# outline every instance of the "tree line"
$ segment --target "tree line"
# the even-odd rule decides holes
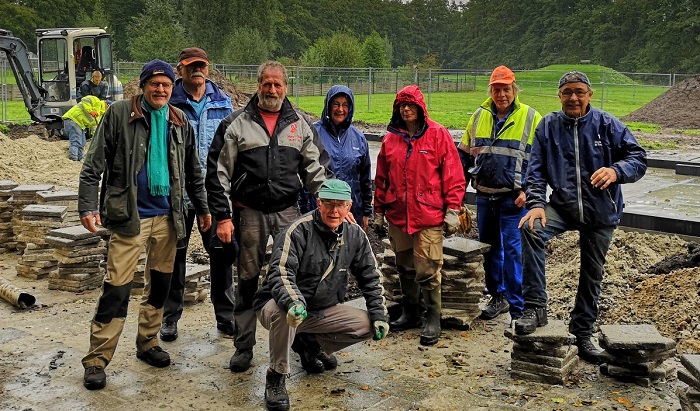
[[[0,28],[8,29],[23,39],[31,50],[35,48],[34,28],[95,26],[104,27],[114,36],[116,59],[142,62],[157,57],[173,63],[182,47],[198,46],[206,50],[216,63],[257,64],[272,57],[288,64],[337,67],[387,67],[414,66],[432,68],[484,69],[503,64],[519,69],[531,69],[553,64],[577,63],[586,60],[622,71],[700,73],[700,9],[694,0],[580,0],[574,3],[555,0],[508,1],[474,0],[459,4],[446,0],[348,0],[344,2],[325,0],[222,0],[214,2],[179,0],[164,2],[157,0],[96,0],[89,2],[74,0],[0,0]]]

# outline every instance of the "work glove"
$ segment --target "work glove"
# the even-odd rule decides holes
[[[374,217],[373,228],[375,232],[379,238],[385,238],[389,235],[385,226],[385,221],[384,214],[375,213]]]
[[[305,308],[302,304],[298,303],[290,308],[287,313],[286,320],[289,326],[296,328],[301,324],[303,320],[307,318],[307,312]]]
[[[472,226],[472,218],[471,214],[469,210],[466,206],[462,205],[460,209],[459,218],[460,225],[458,232],[464,234],[470,233]]]
[[[445,214],[444,221],[444,231],[446,236],[452,235],[456,233],[460,227],[460,222],[459,211],[452,209],[448,209]]]
[[[91,111],[90,113],[92,117],[97,118],[98,116],[98,112],[96,111]]]
[[[378,341],[384,338],[388,334],[389,330],[389,326],[387,322],[383,321],[374,321],[372,325],[373,339],[374,340]]]

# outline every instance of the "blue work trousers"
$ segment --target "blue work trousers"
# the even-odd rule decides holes
[[[575,221],[564,219],[552,206],[548,205],[545,210],[546,218],[546,226],[542,227],[540,220],[535,221],[533,230],[529,229],[526,223],[520,231],[522,239],[523,271],[523,280],[522,287],[526,308],[547,307],[547,299],[545,268],[546,242],[553,237],[566,231],[577,230],[580,235],[580,271],[577,292],[569,326],[569,330],[574,336],[586,338],[592,336],[594,324],[598,316],[598,302],[601,291],[601,286],[605,259],[614,230],[615,226],[597,227],[589,227]]]
[[[520,219],[526,214],[526,210],[515,205],[513,198],[509,196],[493,197],[478,195],[476,200],[477,208],[477,224],[479,232],[479,240],[491,246],[490,251],[484,254],[485,284],[490,295],[494,297],[499,294],[504,294],[510,305],[510,313],[513,318],[519,318],[522,314],[524,303],[521,290],[522,280],[521,238],[518,226]]]
[[[69,119],[64,119],[64,132],[68,135],[69,141],[69,159],[76,161],[82,160],[83,156],[84,147],[86,143],[85,131],[76,123]]]

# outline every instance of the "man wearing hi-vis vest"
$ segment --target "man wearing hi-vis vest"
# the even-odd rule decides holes
[[[106,110],[107,106],[106,102],[95,96],[84,96],[82,100],[66,112],[62,117],[64,124],[64,132],[69,138],[69,159],[75,161],[81,161],[83,157],[84,148],[86,141],[85,131],[89,128],[93,134],[98,124]]]
[[[491,298],[481,315],[482,319],[492,319],[503,313],[510,312],[511,319],[520,318],[524,308],[521,286],[522,282],[521,244],[518,223],[526,213],[524,188],[526,172],[535,129],[542,117],[536,110],[520,102],[518,97],[519,89],[515,82],[515,75],[507,66],[499,66],[492,72],[488,88],[489,96],[471,116],[459,147],[466,179],[477,192],[477,223],[480,241],[492,246],[485,256],[485,283]]]

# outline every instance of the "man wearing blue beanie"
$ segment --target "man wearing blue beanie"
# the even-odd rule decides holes
[[[138,259],[144,249],[148,254],[147,284],[140,307],[136,342],[137,358],[155,367],[167,367],[171,356],[160,348],[157,336],[162,320],[164,303],[168,292],[176,251],[176,241],[185,237],[184,198],[185,189],[196,210],[202,231],[207,231],[211,225],[202,172],[195,142],[193,129],[183,112],[168,103],[175,79],[173,68],[162,60],[153,60],[144,66],[139,79],[142,94],[113,103],[106,112],[87,153],[79,180],[79,209],[82,225],[94,234],[100,225],[112,231],[104,283],[90,329],[90,348],[82,363],[85,369],[84,386],[91,390],[103,388],[106,384],[105,368],[112,359],[125,322],[133,277]]]

